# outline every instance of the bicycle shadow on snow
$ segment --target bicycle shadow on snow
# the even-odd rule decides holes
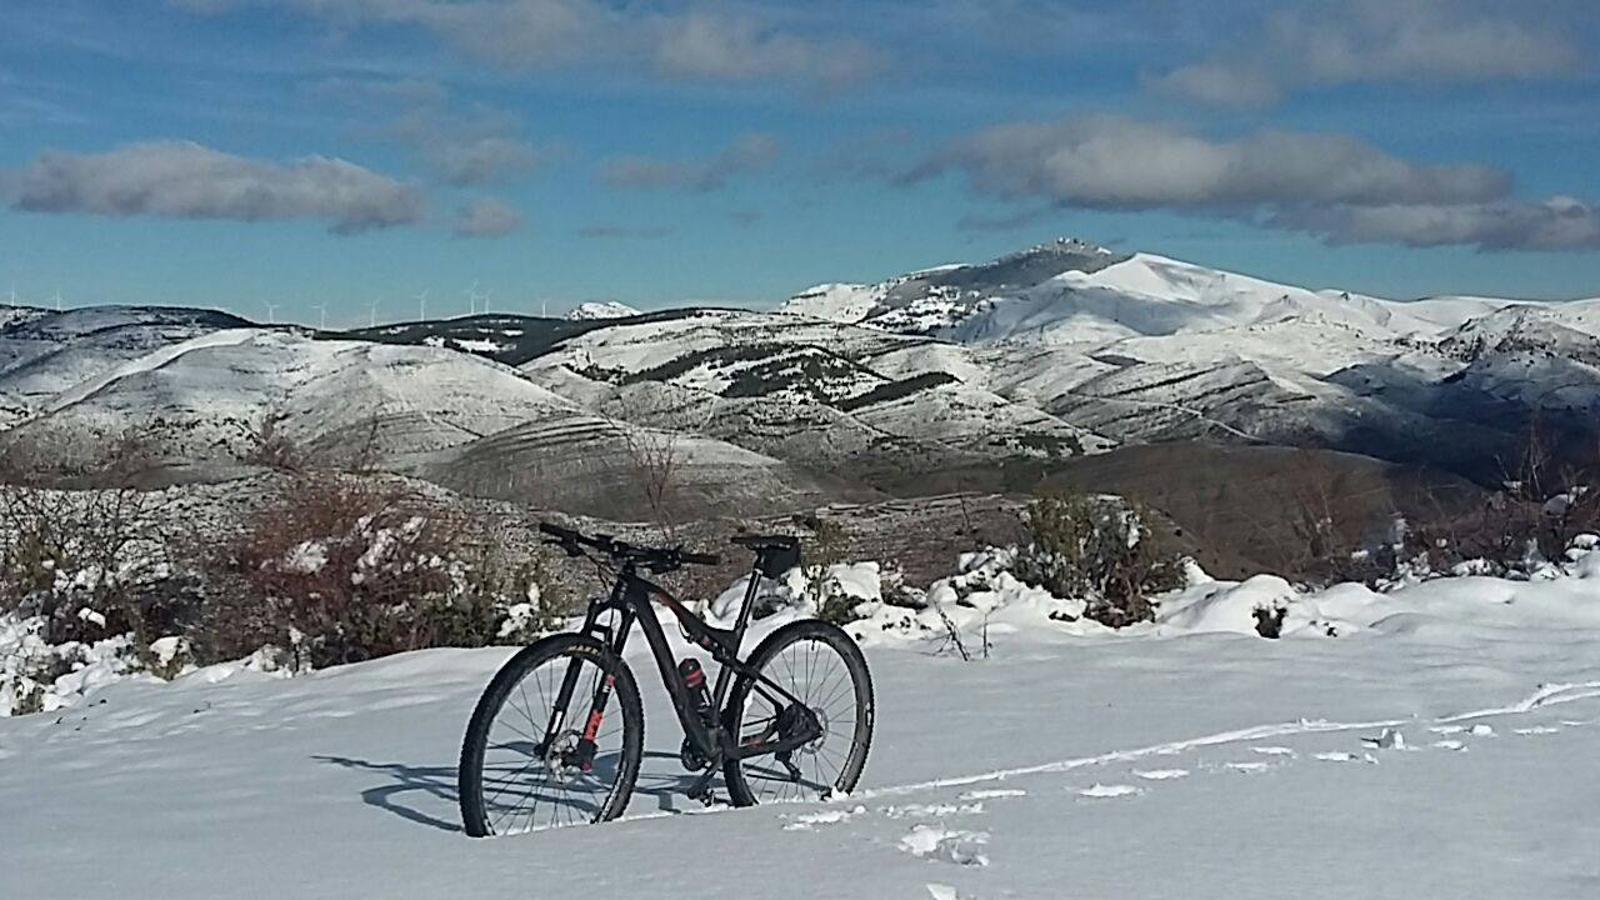
[[[418,794],[448,803],[452,809],[458,805],[457,770],[455,765],[428,767],[407,765],[400,763],[383,763],[353,758],[328,755],[314,755],[312,759],[350,769],[389,775],[389,781],[361,791],[360,796],[365,804],[388,812],[415,823],[453,832],[463,832],[461,822],[443,819],[403,802],[403,798]]]
[[[459,803],[457,766],[415,766],[402,763],[379,762],[333,755],[314,755],[311,759],[353,770],[380,773],[387,776],[389,780],[359,792],[363,803],[415,823],[450,832],[460,833],[464,830],[459,820],[443,818],[419,806],[437,807],[440,803],[446,804],[453,815]],[[633,795],[636,804],[641,796],[651,797],[658,812],[672,813],[701,808],[701,804],[684,795],[696,777],[689,773],[680,774],[659,770],[651,771],[647,765],[650,760],[666,760],[677,766],[678,754],[646,750]]]

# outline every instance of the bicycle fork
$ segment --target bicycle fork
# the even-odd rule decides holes
[[[592,772],[597,748],[597,739],[604,722],[605,711],[615,687],[615,676],[608,674],[597,682],[584,723],[584,728],[564,764],[575,765],[584,773]],[[546,757],[565,729],[571,704],[577,689],[583,660],[575,658],[569,662],[548,723],[544,739],[540,747]],[[591,609],[584,624],[583,633],[604,635],[603,643],[609,652],[619,657],[632,623],[631,613],[623,607],[620,612],[621,618],[615,630],[597,624],[598,609]],[[613,590],[610,606],[615,605],[620,593],[620,587]]]

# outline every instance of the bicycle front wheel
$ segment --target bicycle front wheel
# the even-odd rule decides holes
[[[465,831],[474,838],[610,820],[621,814],[631,796],[642,756],[643,714],[637,684],[628,666],[591,637],[558,634],[523,649],[502,667],[481,697],[467,729],[458,769],[459,798]],[[572,684],[571,697],[562,716],[555,715],[563,684]]]
[[[791,751],[725,761],[724,776],[731,801],[738,806],[784,801],[822,799],[854,789],[862,773],[872,738],[875,716],[873,689],[866,661],[857,644],[842,629],[819,620],[804,620],[779,628],[756,648],[749,665],[814,713],[823,732],[815,739]],[[753,677],[742,676],[736,681],[724,712],[724,723],[743,747],[781,736],[794,720],[793,702]]]

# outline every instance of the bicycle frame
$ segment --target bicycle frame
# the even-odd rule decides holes
[[[707,624],[663,588],[639,575],[631,562],[620,567],[608,598],[591,602],[580,632],[598,638],[609,653],[620,658],[636,622],[644,634],[687,740],[710,765],[725,759],[739,759],[794,750],[822,733],[807,709],[807,728],[786,738],[744,746],[719,720],[734,674],[755,678],[758,690],[766,688],[805,710],[802,701],[737,658],[761,583],[759,565],[754,569],[733,629],[719,629]],[[708,726],[697,714],[693,697],[682,680],[664,629],[652,603],[657,597],[672,613],[693,643],[709,652],[720,668],[711,699],[716,720]],[[543,739],[546,747],[565,727],[582,664],[576,659],[569,664]],[[613,685],[608,680],[597,685],[579,745],[580,761],[593,756],[596,738]],[[613,611],[618,615],[614,623],[601,623],[601,615]]]

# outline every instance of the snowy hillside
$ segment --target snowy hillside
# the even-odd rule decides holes
[[[156,307],[99,307],[59,312],[20,308],[0,323],[0,428],[48,403],[57,394],[147,354],[220,330],[248,326],[247,321],[217,311]]]
[[[150,463],[176,480],[212,480],[247,473],[267,433],[309,459],[341,464],[377,465],[490,497],[512,499],[598,514],[638,514],[622,497],[636,494],[636,443],[672,440],[591,411],[531,381],[514,369],[453,346],[316,339],[299,332],[248,327],[209,330],[166,323],[111,327],[114,352],[93,341],[107,329],[28,357],[0,375],[0,390],[15,401],[12,426],[0,432],[0,449],[20,450],[25,458],[44,455],[52,465],[95,471],[113,436],[139,433]],[[783,462],[709,439],[684,439],[679,452],[685,503],[736,502],[761,510],[818,497],[825,489]]]
[[[599,302],[588,302],[582,303],[567,312],[562,318],[574,321],[599,320],[622,318],[626,318],[638,315],[639,311],[627,305],[614,300]]]
[[[782,306],[786,312],[896,331],[936,334],[965,342],[1099,343],[1130,336],[1159,336],[1248,327],[1286,320],[1341,325],[1376,336],[1403,337],[1436,336],[1509,305],[1513,301],[1459,297],[1400,302],[1334,290],[1315,291],[1144,253],[1123,255],[1079,241],[1062,239],[981,265],[950,266],[889,279],[877,284],[828,284],[799,293]]]
[[[168,466],[191,473],[232,460],[270,412],[277,427],[319,451],[344,454],[376,439],[388,465],[492,496],[525,496],[523,484],[561,482],[532,472],[592,475],[598,459],[621,480],[631,429],[668,434],[706,475],[751,465],[780,496],[859,496],[916,483],[919,475],[955,469],[994,472],[996,464],[1048,465],[1129,444],[1192,440],[1323,447],[1447,469],[1486,484],[1498,483],[1536,422],[1569,457],[1600,437],[1600,300],[1534,304],[1473,297],[1444,297],[1408,302],[1281,284],[1145,253],[1118,253],[1078,241],[1060,240],[979,264],[938,266],[870,284],[828,284],[800,293],[777,312],[695,308],[638,314],[620,305],[589,305],[565,320],[489,314],[316,335],[261,328],[224,314],[171,309],[15,310],[0,328],[0,430],[0,443],[106,433],[139,421],[159,420],[170,432]]]
[[[1065,456],[1109,447],[1112,443],[1026,403],[1016,402],[987,389],[985,368],[966,349],[939,342],[789,316],[709,309],[666,322],[631,323],[587,332],[521,367],[526,374],[559,394],[584,400],[592,409],[652,426],[707,434],[763,453],[826,469],[878,460],[914,467],[1013,456]]]
[[[1016,591],[970,597],[989,617],[990,658],[966,663],[910,630],[866,636],[880,715],[863,782],[854,795],[829,802],[704,809],[684,797],[676,727],[648,656],[629,655],[645,691],[647,752],[639,789],[623,821],[472,841],[459,833],[455,762],[466,717],[507,649],[422,651],[291,678],[232,663],[191,672],[169,685],[138,679],[92,688],[69,708],[0,722],[0,830],[7,892],[40,900],[98,895],[198,898],[246,894],[263,884],[275,895],[422,897],[528,891],[642,898],[983,898],[1012,897],[1492,897],[1589,898],[1600,879],[1593,811],[1600,802],[1592,761],[1600,746],[1597,573],[1577,572],[1538,583],[1448,578],[1383,596],[1348,586],[1300,596],[1276,579],[1194,586],[1146,633],[1111,637],[1046,617],[1044,608]],[[1251,607],[1282,602],[1303,614],[1360,626],[1333,638],[1318,626],[1274,642],[1238,632]],[[715,854],[715,876],[684,861],[699,849]]]
[[[1548,423],[1575,445],[1595,436],[1593,423],[1600,419],[1600,375],[1593,367],[1600,349],[1600,303],[1528,303],[1467,296],[1395,301],[1336,290],[1310,290],[1143,253],[1120,255],[1076,241],[1057,241],[983,265],[948,267],[868,285],[828,285],[801,293],[783,306],[791,313],[897,333],[927,335],[981,350],[991,389],[1120,443],[1198,438],[1267,443],[1316,444],[1408,462],[1430,462],[1482,479],[1493,479],[1497,459],[1512,453],[1534,420]]]

